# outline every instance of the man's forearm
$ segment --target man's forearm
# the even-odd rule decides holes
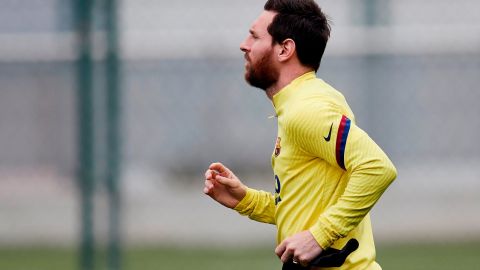
[[[337,202],[325,211],[320,217],[318,221],[310,230],[313,235],[322,248],[327,248],[338,239],[344,237],[360,223],[378,200],[389,185],[396,177],[396,170],[392,163],[388,159],[383,161],[377,160],[363,165],[356,169],[352,174],[344,193]]]
[[[264,191],[247,188],[247,192],[245,196],[234,209],[235,210],[242,215],[248,216],[250,219],[261,222],[266,223],[275,224],[275,216],[274,218],[275,211],[274,196],[270,193]]]

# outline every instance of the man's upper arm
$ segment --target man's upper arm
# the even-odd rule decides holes
[[[327,103],[318,103],[316,104],[309,104],[293,112],[287,124],[287,131],[297,145],[303,150],[314,156],[321,158],[333,166],[346,170],[345,159],[345,150],[347,149],[350,131],[353,125],[353,121],[341,113],[336,109],[334,105]]]

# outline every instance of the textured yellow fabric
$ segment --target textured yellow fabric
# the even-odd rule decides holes
[[[242,200],[235,208],[241,215],[248,215],[252,219],[261,222],[266,223],[275,224],[275,207],[274,200],[272,194],[264,191],[260,191],[247,188],[247,192],[245,197]]]
[[[274,96],[273,102],[278,118],[278,138],[272,158],[272,165],[275,176],[275,195],[262,191],[248,189],[247,194],[235,209],[240,213],[258,221],[277,224],[277,243],[290,236],[301,231],[309,230],[323,249],[331,247],[341,249],[349,239],[354,238],[359,241],[359,249],[350,255],[343,266],[335,269],[382,269],[375,261],[375,251],[370,220],[368,213],[373,206],[396,176],[396,169],[386,155],[368,135],[355,124],[354,116],[342,94],[320,79],[316,78],[315,72],[309,72],[294,80]]]

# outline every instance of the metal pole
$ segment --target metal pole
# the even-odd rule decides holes
[[[378,5],[377,0],[365,0],[365,24],[368,26],[373,26],[378,24],[378,20],[377,5]]]
[[[388,25],[390,22],[391,15],[390,4],[390,0],[365,0],[365,25],[369,26]]]
[[[119,47],[118,49],[117,10],[117,0],[106,0],[105,10],[106,22],[107,47],[106,56],[106,84],[107,90],[106,103],[107,113],[107,185],[109,197],[109,232],[108,255],[108,270],[117,270],[121,269],[121,231],[120,233],[121,223],[120,217],[121,211],[121,197],[119,185],[119,181],[121,161],[121,111],[120,107],[121,101],[120,77],[121,63],[118,55]]]
[[[379,123],[380,120],[378,120],[379,114],[373,111],[378,109],[378,77],[376,74],[376,68],[384,62],[386,57],[369,52],[368,52],[360,58],[363,64],[361,72],[364,72],[364,86],[365,92],[364,97],[366,104],[366,121],[362,122],[362,126],[369,132],[374,133],[379,126],[374,123]],[[366,29],[364,38],[368,42],[372,42],[369,36],[372,32],[368,30],[389,22],[386,19],[390,11],[389,8],[389,0],[363,0],[358,3],[362,7],[358,7],[359,11],[363,7],[363,17],[362,24]]]
[[[79,55],[77,61],[77,86],[78,126],[78,162],[79,160],[78,182],[80,186],[81,196],[81,218],[82,222],[81,235],[80,258],[80,269],[85,270],[90,270],[94,269],[94,244],[93,221],[93,201],[94,179],[94,131],[93,98],[91,38],[92,4],[92,0],[76,0],[74,5],[75,11],[78,48]]]

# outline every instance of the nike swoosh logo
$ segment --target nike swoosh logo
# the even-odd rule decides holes
[[[330,128],[329,133],[327,137],[324,137],[325,141],[328,142],[329,142],[331,138],[331,134],[333,126],[333,123],[332,123]]]

